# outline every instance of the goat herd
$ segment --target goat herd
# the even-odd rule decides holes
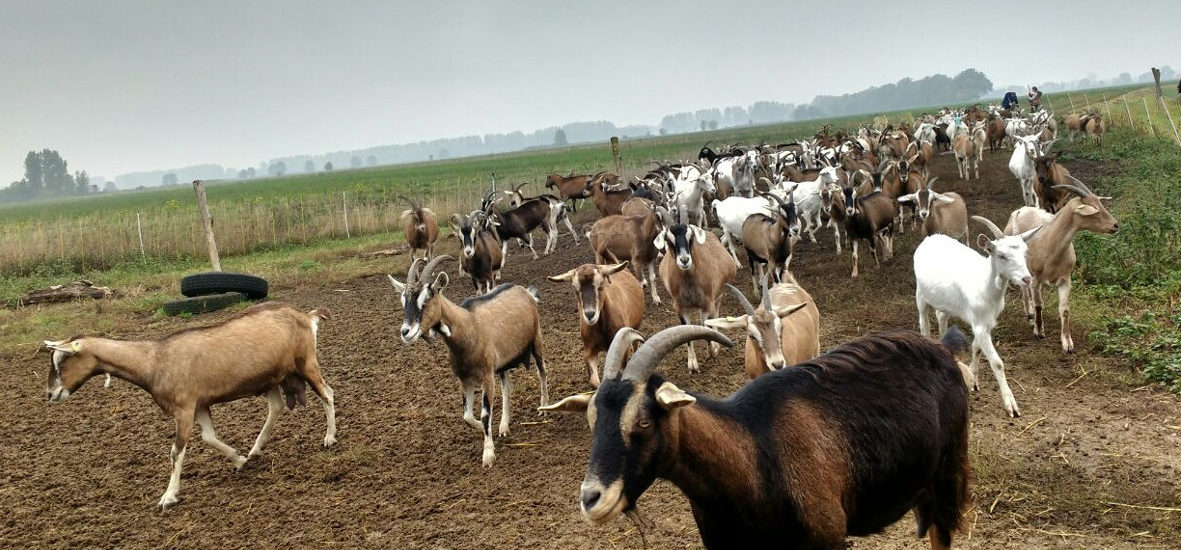
[[[702,148],[696,162],[660,163],[646,175],[626,180],[615,174],[548,176],[546,186],[559,194],[525,198],[520,189],[488,193],[475,211],[448,220],[462,247],[460,259],[432,253],[440,230],[435,213],[413,201],[401,217],[413,260],[403,281],[390,276],[404,312],[400,338],[409,345],[422,337],[444,340],[463,393],[463,419],[483,434],[483,465],[492,466],[496,456],[491,422],[493,386],[498,381],[502,397],[499,436],[510,432],[511,369],[534,364],[540,383],[540,411],[584,412],[593,433],[586,476],[580,487],[581,514],[596,525],[626,514],[637,521],[636,502],[657,477],[669,480],[687,495],[706,547],[765,546],[843,548],[845,536],[877,533],[910,510],[933,548],[949,548],[968,497],[968,388],[976,388],[977,352],[983,352],[997,380],[1006,414],[1020,415],[991,336],[1010,284],[1018,286],[1036,335],[1043,336],[1041,285],[1058,286],[1062,349],[1072,352],[1068,306],[1076,231],[1116,232],[1118,225],[1096,194],[1056,161],[1057,122],[1045,112],[1027,118],[975,108],[923,116],[912,125],[831,134],[827,125],[814,138],[777,146]],[[321,399],[327,415],[326,447],[336,442],[333,391],[320,376],[316,354],[317,329],[331,314],[266,302],[214,326],[184,330],[152,342],[86,337],[44,342],[52,352],[47,398],[61,403],[95,374],[114,375],[148,391],[176,421],[172,476],[159,506],[176,504],[181,469],[194,421],[203,439],[240,467],[261,452],[281,411],[305,401],[306,385]],[[915,227],[925,237],[913,255],[919,330],[870,334],[820,354],[818,307],[789,270],[798,243],[825,226],[834,230],[837,253],[851,244],[853,277],[857,277],[859,245],[868,245],[876,262],[892,258],[894,235]],[[533,250],[532,231],[547,232],[546,255],[553,251],[561,222],[579,242],[568,215],[587,198],[603,216],[585,233],[596,260],[548,278],[574,285],[588,382],[595,391],[549,402],[537,290],[498,282],[511,239]],[[968,208],[960,194],[936,191],[926,168],[939,148],[952,150],[964,180],[977,171],[986,141],[990,149],[1013,147],[1010,165],[1027,203],[1013,212],[1003,230],[987,218],[971,216],[990,231],[969,248]],[[745,367],[751,381],[724,401],[686,392],[655,371],[664,356],[686,344],[688,371],[699,371],[693,341],[705,339],[710,357],[734,342],[720,330],[746,330]],[[218,439],[209,415],[210,405],[265,394],[268,418],[246,457]],[[658,305],[657,263],[660,281],[682,323],[645,338],[637,331],[645,314],[645,285]],[[451,278],[440,266],[456,260],[477,293],[458,304],[443,294]],[[958,363],[953,354],[970,344],[956,329],[947,330],[949,316],[971,325],[971,364]],[[753,301],[735,286],[741,244],[750,269]],[[1102,133],[1102,119],[1072,116],[1066,126],[1096,137]],[[720,315],[724,294],[743,310],[739,316]],[[942,340],[930,339],[929,309],[934,309]],[[473,411],[477,390],[481,395],[479,416]]]

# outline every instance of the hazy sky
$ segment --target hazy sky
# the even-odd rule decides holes
[[[1138,75],[1152,65],[1178,64],[1181,1],[1123,2],[1114,11],[1107,2],[976,3],[881,1],[772,2],[528,1],[431,2],[207,1],[0,0],[0,186],[20,178],[25,151],[43,148],[59,149],[72,168],[111,178],[119,173],[211,163],[244,167],[284,154],[316,153],[469,134],[525,130],[576,121],[607,119],[617,123],[657,123],[663,115],[678,111],[749,104],[758,100],[806,102],[818,94],[840,94],[899,79],[978,68],[997,84],[1079,79],[1091,73],[1107,79],[1125,70]],[[1098,36],[1082,39],[1078,30],[1085,20]]]

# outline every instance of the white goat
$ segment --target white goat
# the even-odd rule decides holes
[[[803,225],[802,231],[807,231],[813,243],[817,242],[814,232],[822,227],[821,213],[824,207],[820,191],[827,186],[838,183],[839,179],[836,167],[826,166],[820,171],[815,180],[789,184],[789,182],[780,182],[778,187],[772,186],[772,193],[786,201],[794,188],[794,197],[796,204],[797,214]]]
[[[712,173],[695,165],[688,165],[683,168],[672,184],[672,201],[676,206],[679,212],[692,213],[697,224],[705,226],[705,211],[703,197],[704,193],[716,193],[716,187]]]
[[[1008,165],[1011,172],[1017,179],[1021,187],[1025,206],[1039,206],[1038,200],[1034,191],[1034,179],[1036,175],[1036,170],[1034,160],[1042,155],[1037,133],[1029,136],[1019,136],[1015,138],[1015,147]]]
[[[1005,292],[1009,282],[1026,287],[1032,282],[1026,261],[1027,241],[1040,230],[1040,226],[1015,236],[1004,236],[992,222],[979,216],[972,217],[992,229],[996,239],[991,241],[983,234],[978,235],[977,244],[987,252],[987,258],[950,237],[940,234],[927,236],[914,252],[914,269],[916,280],[916,303],[921,333],[925,336],[931,335],[927,307],[935,308],[940,331],[946,331],[949,314],[970,323],[973,335],[969,382],[973,389],[978,389],[976,374],[979,350],[984,353],[997,380],[1005,411],[1011,416],[1020,416],[1020,411],[1006,380],[1003,363],[993,344],[991,333],[1005,304]]]

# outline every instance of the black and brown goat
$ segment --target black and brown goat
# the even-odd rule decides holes
[[[843,188],[845,211],[845,229],[852,246],[853,267],[851,276],[855,278],[859,275],[859,241],[867,241],[870,245],[876,265],[880,265],[881,259],[891,259],[893,242],[892,229],[898,211],[895,201],[881,191],[882,172],[872,173],[874,191],[857,197],[856,189],[853,185]]]
[[[392,285],[399,294],[404,317],[401,329],[401,340],[409,345],[423,336],[442,338],[449,349],[451,370],[460,381],[463,393],[464,421],[483,432],[483,466],[490,467],[496,458],[491,425],[493,411],[491,405],[494,378],[499,379],[502,398],[502,411],[498,434],[503,437],[509,434],[510,416],[511,381],[507,376],[510,369],[528,366],[531,357],[535,364],[539,380],[542,408],[548,404],[547,385],[536,290],[510,284],[500,285],[486,295],[469,298],[457,305],[441,294],[450,280],[445,272],[435,274],[435,270],[443,261],[454,261],[453,257],[443,255],[433,258],[419,271],[420,260],[415,260],[410,267],[405,284],[389,276]],[[482,390],[482,405],[479,422],[473,414],[473,401],[477,390]]]
[[[665,251],[659,271],[662,282],[672,299],[674,308],[682,324],[691,324],[690,315],[696,313],[700,315],[702,323],[718,316],[718,298],[726,283],[732,283],[736,275],[737,267],[731,256],[714,233],[693,225],[688,225],[683,218],[679,224],[667,223],[661,234],[654,242],[658,249]],[[690,372],[699,372],[699,366],[694,348],[691,344],[688,348],[687,365]],[[719,350],[715,343],[708,346],[708,357],[715,357]]]
[[[436,214],[432,209],[423,207],[411,198],[400,197],[409,204],[410,209],[403,211],[400,216],[403,226],[403,233],[409,247],[411,260],[415,257],[418,250],[424,250],[424,258],[432,256],[434,245],[438,238],[439,230]]]
[[[579,328],[589,380],[592,386],[596,388],[600,385],[598,362],[599,354],[606,352],[615,334],[622,328],[639,329],[644,316],[644,299],[643,290],[636,278],[626,271],[627,262],[611,265],[584,264],[560,275],[547,277],[553,282],[571,282],[576,292]]]
[[[1057,212],[1062,206],[1074,196],[1066,186],[1074,185],[1070,172],[1066,167],[1057,162],[1058,153],[1050,155],[1043,154],[1034,159],[1034,164],[1036,175],[1033,186],[1040,208],[1052,214]]]
[[[764,267],[767,274],[777,284],[789,268],[794,248],[794,242],[800,238],[800,222],[792,194],[789,190],[788,196],[789,200],[785,202],[778,195],[766,193],[761,196],[779,204],[773,217],[762,213],[755,213],[747,217],[742,224],[742,242],[746,253],[751,274],[753,292],[759,292],[759,282],[764,276]]]
[[[461,272],[471,277],[477,294],[490,291],[499,278],[503,263],[505,243],[500,241],[487,215],[482,211],[475,211],[466,217],[457,213],[452,216],[450,222],[453,232],[461,241]]]
[[[597,525],[609,523],[624,513],[638,522],[637,501],[658,478],[672,482],[687,496],[705,548],[803,548],[844,549],[846,536],[864,536],[880,532],[913,509],[919,537],[928,536],[933,550],[949,549],[969,499],[968,408],[967,389],[950,347],[962,347],[963,336],[952,330],[941,345],[912,332],[875,333],[847,343],[815,359],[756,378],[724,400],[686,392],[654,371],[659,361],[674,348],[701,338],[732,345],[729,339],[713,329],[683,325],[658,332],[638,348],[624,366],[624,353],[643,337],[628,328],[618,332],[605,360],[603,385],[592,395],[574,395],[541,410],[585,413],[593,435],[588,466],[579,494],[583,518]]]

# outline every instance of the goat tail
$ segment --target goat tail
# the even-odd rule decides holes
[[[968,342],[965,336],[959,328],[953,325],[942,335],[941,340],[942,345],[954,355],[967,349]]]
[[[332,313],[326,308],[319,308],[309,311],[308,315],[314,339],[318,336],[318,331],[321,323],[332,320]]]
[[[530,286],[525,289],[530,295],[536,303],[540,303],[540,298],[538,289],[534,286]]]

